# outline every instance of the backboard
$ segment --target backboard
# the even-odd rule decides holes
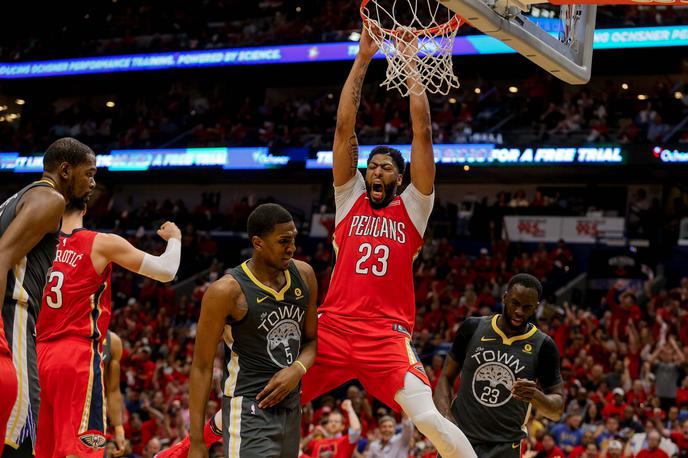
[[[589,4],[579,5],[565,5],[559,6],[546,4],[545,11],[551,14],[553,9],[558,10],[562,26],[559,32],[546,31],[526,15],[532,8],[531,3],[544,3],[540,0],[438,0],[441,4],[454,11],[474,27],[484,33],[500,40],[558,78],[571,84],[585,84],[590,80],[596,14],[597,6]]]

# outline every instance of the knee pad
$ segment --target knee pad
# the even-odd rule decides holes
[[[431,436],[435,434],[440,435],[451,434],[451,423],[447,427],[447,420],[436,411],[427,411],[409,418],[412,419],[411,420],[420,432],[432,439]]]
[[[443,458],[477,458],[477,457],[471,445],[461,430],[455,425],[441,415],[437,410],[433,410],[415,416],[411,419],[420,432],[426,436],[433,444],[440,453]]]

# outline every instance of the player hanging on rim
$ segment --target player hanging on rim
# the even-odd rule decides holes
[[[174,223],[165,222],[157,232],[168,243],[165,252],[159,256],[153,256],[134,247],[125,239],[115,234],[99,233],[82,228],[86,202],[82,199],[73,199],[65,210],[59,244],[43,295],[42,312],[37,324],[37,342],[38,368],[42,402],[38,420],[36,447],[36,458],[91,457],[102,457],[105,445],[105,408],[104,365],[101,357],[111,313],[111,272],[113,263],[133,272],[164,282],[174,279],[180,262],[181,244],[181,232]]]
[[[50,145],[43,158],[43,175],[41,179],[28,185],[0,205],[0,295],[3,301],[0,323],[0,454],[5,458],[33,458],[36,433],[36,424],[40,403],[35,337],[36,325],[47,274],[55,256],[62,216],[67,202],[74,198],[87,200],[95,187],[96,157],[91,148],[72,138],[62,138]]]
[[[467,319],[459,329],[447,358],[435,392],[437,407],[449,418],[453,418],[469,438],[477,454],[482,458],[518,458],[521,454],[521,442],[527,435],[526,426],[532,405],[545,417],[558,421],[564,410],[564,394],[559,362],[559,352],[553,340],[529,322],[534,315],[542,295],[542,286],[536,278],[527,274],[516,274],[509,282],[503,298],[503,313],[483,318],[472,317]],[[452,388],[459,373],[461,380],[457,397],[452,404]]]
[[[364,27],[358,53],[340,96],[333,150],[333,169],[336,209],[334,241],[336,261],[327,297],[318,310],[318,350],[315,364],[303,381],[302,402],[306,402],[356,377],[371,394],[396,410],[402,409],[420,431],[430,439],[444,458],[476,456],[466,437],[455,425],[441,415],[434,405],[428,379],[411,343],[415,316],[415,305],[412,263],[423,245],[423,235],[433,206],[435,169],[429,103],[425,93],[409,96],[413,135],[410,168],[411,182],[402,194],[396,195],[404,174],[405,162],[399,150],[380,145],[370,152],[365,178],[358,171],[358,144],[355,127],[365,74],[378,46]],[[399,40],[397,53],[417,53],[417,38]],[[409,87],[419,84],[416,68],[409,68]]]
[[[212,284],[203,297],[190,376],[190,440],[186,439],[158,456],[208,457],[208,436],[217,437],[218,431],[223,431],[225,456],[233,458],[244,457],[270,457],[297,458],[299,451],[301,413],[299,383],[315,359],[317,326],[317,284],[313,268],[301,261],[293,260],[297,231],[289,211],[276,204],[264,204],[257,207],[248,218],[247,231],[254,250],[252,257]],[[204,420],[211,384],[213,364],[218,344],[227,324],[232,330],[225,335],[225,367],[223,379],[223,402],[220,422],[211,417],[204,432]]]

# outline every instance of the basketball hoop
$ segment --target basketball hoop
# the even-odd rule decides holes
[[[453,74],[452,55],[455,37],[462,21],[459,16],[435,0],[418,0],[362,0],[360,12],[365,27],[387,60],[386,78],[381,85],[388,90],[397,89],[404,97],[411,93],[419,95],[426,91],[430,93],[446,95],[453,88],[459,88],[458,78]]]

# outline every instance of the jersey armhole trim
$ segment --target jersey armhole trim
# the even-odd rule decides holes
[[[434,207],[435,195],[435,188],[433,187],[432,193],[428,195],[421,193],[411,182],[406,188],[399,196],[399,197],[404,204],[404,208],[416,231],[422,240],[427,229],[430,216]],[[426,215],[420,215],[423,216],[422,221],[416,221],[420,218],[410,212],[412,206],[414,210],[418,211],[419,209],[417,203],[429,206],[429,210]],[[421,223],[423,231],[421,231],[417,223]]]
[[[365,196],[365,181],[361,173],[357,170],[350,180],[344,184],[339,186],[334,186],[335,210],[335,230],[343,220],[344,221],[363,194]],[[338,197],[343,198],[343,202],[338,202]]]
[[[230,272],[227,273],[227,275],[231,276],[237,283],[240,287],[241,293],[246,301],[247,306],[246,313],[240,320],[234,320],[232,316],[228,315],[225,320],[225,325],[231,326],[240,324],[244,322],[247,318],[250,311],[250,306],[247,299],[247,295],[241,282],[238,278]]]

